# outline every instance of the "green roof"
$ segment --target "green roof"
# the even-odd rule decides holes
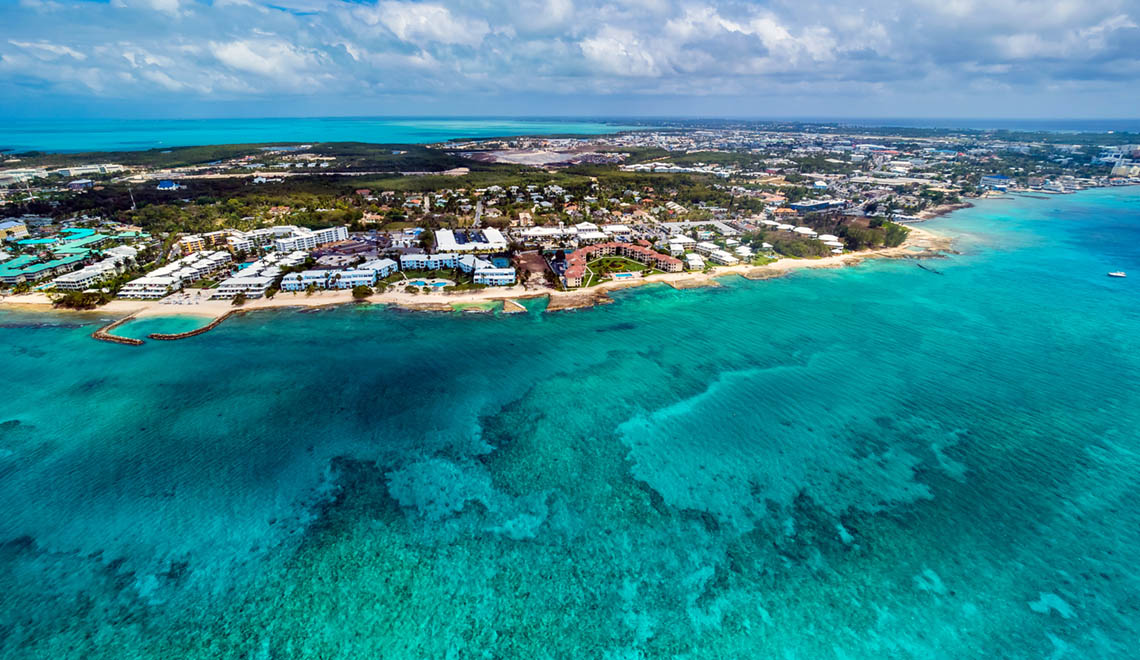
[[[0,277],[17,276],[23,274],[33,274],[62,265],[74,263],[82,261],[86,257],[85,253],[66,256],[40,263],[31,263],[36,259],[29,255],[21,255],[8,261],[0,263]]]

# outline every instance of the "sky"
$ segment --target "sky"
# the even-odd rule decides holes
[[[0,0],[0,117],[216,117],[376,115],[497,116],[888,117],[1137,118],[1140,114],[1140,0],[775,0],[771,2],[643,0],[381,1],[301,0]]]

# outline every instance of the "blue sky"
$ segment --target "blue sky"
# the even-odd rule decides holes
[[[354,115],[576,115],[934,117],[1138,117],[1140,111],[1140,0],[891,0],[734,2],[722,0],[544,0],[425,2],[406,1],[260,0],[0,0],[0,117],[172,117]]]

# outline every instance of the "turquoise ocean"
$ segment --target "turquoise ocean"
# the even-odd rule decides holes
[[[497,315],[410,313],[369,306],[249,314],[189,340],[124,348],[87,337],[104,317],[0,312],[0,658],[1134,658],[1140,614],[1140,188],[1115,188],[1063,196],[996,199],[930,222],[928,228],[955,236],[957,253],[936,261],[878,261],[757,282],[728,278],[721,287],[680,291],[657,285],[618,293],[613,305],[574,312]],[[187,327],[186,318],[141,322],[128,333]],[[1117,269],[1134,272],[1132,280],[1105,277]]]
[[[435,143],[453,139],[527,135],[578,134],[605,134],[633,128],[613,122],[561,119],[423,118],[314,117],[243,119],[224,118],[194,119],[15,119],[0,123],[0,150],[58,152],[129,151],[205,145],[296,142],[361,142],[399,144]]]

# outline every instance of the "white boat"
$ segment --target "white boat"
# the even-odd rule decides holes
[[[1109,277],[1124,278],[1126,277],[1126,273],[1123,271],[1117,271],[1113,272],[1109,272],[1108,275]]]

